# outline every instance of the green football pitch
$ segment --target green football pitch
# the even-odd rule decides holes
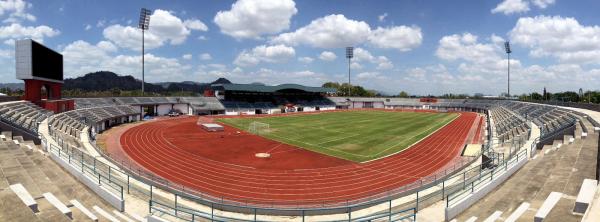
[[[217,121],[245,131],[252,131],[260,136],[287,144],[298,146],[308,150],[357,162],[364,162],[382,157],[402,151],[456,118],[459,114],[453,113],[396,112],[376,111],[349,111],[343,112],[306,113],[305,115],[268,116],[241,118],[222,118]],[[262,127],[251,127],[258,125]]]

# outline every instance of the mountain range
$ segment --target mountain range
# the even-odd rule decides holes
[[[64,80],[63,90],[70,90],[95,91],[104,91],[118,89],[128,91],[139,90],[141,87],[141,80],[135,78],[129,75],[124,76],[108,71],[99,71],[97,72],[89,73],[83,76],[74,78],[68,78]],[[173,82],[145,83],[144,86],[146,92],[154,92],[158,93],[163,92],[188,91],[201,93],[212,84],[227,84],[232,82],[224,78],[220,78],[210,83],[203,83],[191,81]],[[24,89],[24,83],[0,83],[0,88],[9,88],[12,90]]]

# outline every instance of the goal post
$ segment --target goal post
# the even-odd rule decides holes
[[[256,121],[252,122],[251,122],[248,129],[248,132],[258,135],[262,135],[266,134],[269,130],[270,126],[269,124]]]

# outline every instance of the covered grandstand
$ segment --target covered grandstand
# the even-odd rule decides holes
[[[324,96],[337,92],[335,89],[322,87],[311,87],[294,84],[283,84],[274,86],[270,86],[259,84],[216,84],[211,86],[211,94],[218,98],[225,108],[225,114],[230,115],[234,115],[243,114],[247,115],[262,114],[270,114],[292,112],[308,112],[322,110],[332,110],[336,108],[336,104]]]

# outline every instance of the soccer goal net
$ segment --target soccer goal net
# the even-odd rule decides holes
[[[262,135],[266,134],[269,130],[270,125],[269,124],[255,121],[253,122],[251,122],[249,126],[248,132],[258,135]]]

